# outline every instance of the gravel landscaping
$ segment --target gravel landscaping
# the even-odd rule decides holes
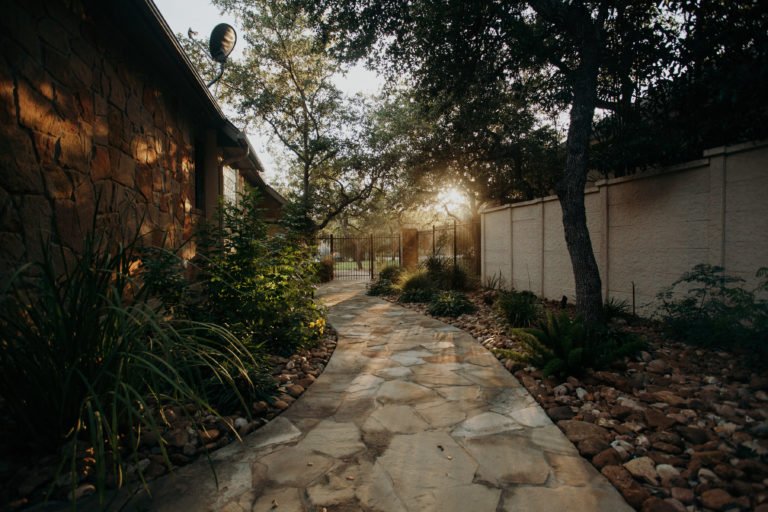
[[[754,510],[768,512],[768,375],[753,368],[747,355],[701,348],[669,341],[652,322],[637,322],[625,327],[644,336],[648,342],[647,349],[637,357],[603,371],[588,371],[580,378],[544,378],[539,371],[497,354],[503,365],[518,378],[587,460],[604,474],[634,508],[644,511]],[[468,332],[486,348],[520,348],[514,336],[509,335],[503,321],[483,299],[483,291],[469,294],[477,312],[455,318],[437,317]],[[427,314],[425,304],[405,304],[405,306]]]

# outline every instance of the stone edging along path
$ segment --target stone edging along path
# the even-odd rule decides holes
[[[243,512],[248,511],[519,511],[557,510],[622,512],[632,510],[614,488],[578,452],[512,375],[468,334],[456,328],[382,300],[365,296],[362,283],[332,283],[322,286],[318,297],[330,307],[329,320],[338,332],[338,345],[324,373],[286,412],[244,440],[213,453],[210,459],[217,472],[218,489],[207,461],[199,461],[151,484],[153,497],[138,499],[128,507],[138,510]]]

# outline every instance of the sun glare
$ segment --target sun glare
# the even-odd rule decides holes
[[[443,206],[449,209],[449,210],[458,209],[464,206],[466,202],[465,195],[455,188],[450,188],[440,192],[437,197],[438,204],[442,207]]]

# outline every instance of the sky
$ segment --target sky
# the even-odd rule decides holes
[[[239,33],[239,24],[234,16],[221,13],[218,8],[212,5],[209,0],[154,0],[157,7],[175,34],[181,33],[185,35],[190,27],[202,37],[206,38],[212,29],[219,23],[227,23],[233,26]],[[337,87],[346,94],[353,95],[357,93],[374,94],[380,90],[383,80],[374,72],[366,69],[361,65],[353,67],[345,76],[338,76],[335,81]],[[256,133],[249,132],[248,136],[265,168],[265,177],[268,182],[274,182],[280,179],[282,173],[276,157],[280,152],[270,151],[270,146],[280,142],[270,143],[268,139]],[[240,39],[233,52],[234,57],[242,52],[244,40]]]

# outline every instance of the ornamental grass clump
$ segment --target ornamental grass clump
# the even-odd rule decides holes
[[[501,290],[497,292],[495,304],[495,309],[506,321],[512,327],[528,327],[534,324],[541,318],[542,310],[537,297],[531,291],[507,291]]]
[[[61,454],[58,479],[68,481],[73,490],[84,477],[95,484],[103,505],[107,486],[121,486],[127,464],[137,464],[137,449],[143,430],[160,431],[162,419],[157,410],[168,407],[193,408],[219,416],[206,390],[213,385],[249,410],[240,390],[254,386],[249,376],[260,370],[260,363],[239,339],[222,326],[169,316],[159,302],[149,300],[149,289],[135,276],[138,237],[126,244],[115,243],[99,231],[85,238],[82,254],[74,259],[49,243],[42,262],[26,265],[7,280],[0,293],[0,395],[13,424],[19,449],[26,454]],[[82,465],[83,446],[93,459],[93,467],[85,471]],[[162,443],[159,452],[171,466]]]
[[[398,283],[397,288],[400,292],[399,301],[404,303],[425,302],[430,302],[437,292],[436,284],[430,275],[426,270],[418,269],[413,271],[407,271],[402,274]]]

